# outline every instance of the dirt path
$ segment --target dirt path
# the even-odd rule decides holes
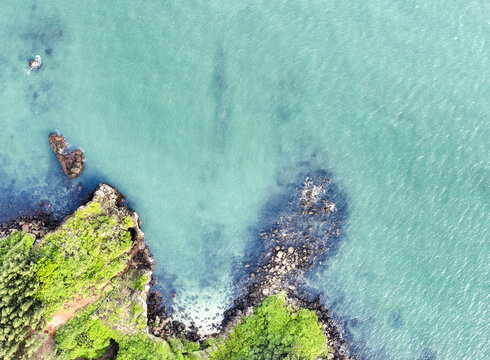
[[[52,319],[47,328],[44,332],[49,334],[48,338],[41,346],[34,356],[34,360],[42,360],[44,359],[43,355],[51,353],[54,349],[55,343],[54,337],[57,329],[63,325],[69,320],[75,316],[76,311],[98,300],[100,295],[93,296],[85,299],[80,298],[64,304],[63,309],[55,313],[52,317]]]
[[[66,323],[70,319],[75,316],[76,311],[96,301],[99,297],[98,295],[87,298],[83,299],[77,299],[73,301],[67,303],[63,305],[63,309],[57,312],[52,316],[52,320],[48,325],[48,330],[49,334],[54,334],[58,328]]]

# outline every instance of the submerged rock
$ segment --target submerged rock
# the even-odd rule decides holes
[[[51,133],[49,137],[49,141],[51,147],[55,153],[66,175],[73,179],[81,175],[84,169],[84,155],[82,149],[77,149],[71,152],[68,149],[65,138],[61,135],[55,133]]]
[[[62,328],[73,317],[87,321],[98,321],[99,325],[117,334],[116,338],[139,339],[145,342],[143,346],[160,346],[178,353],[191,354],[200,359],[209,359],[218,347],[214,345],[201,347],[203,341],[211,335],[204,337],[199,334],[200,326],[193,323],[188,327],[173,318],[171,312],[162,307],[163,300],[157,292],[151,290],[153,270],[155,263],[145,242],[138,215],[124,204],[124,196],[116,189],[107,184],[101,184],[89,196],[86,202],[53,229],[49,215],[51,209],[48,200],[39,201],[45,223],[37,218],[24,218],[5,226],[7,232],[21,229],[35,235],[35,251],[44,250],[43,254],[57,254],[61,267],[66,263],[69,269],[85,269],[89,276],[81,272],[76,273],[77,288],[68,277],[52,276],[66,292],[58,301],[58,310],[53,314],[45,332],[40,329],[34,335],[46,337],[38,342],[39,348],[34,358],[48,358],[53,350],[48,345],[57,331],[77,331],[76,327]],[[225,320],[235,325],[246,316],[251,316],[254,310],[268,295],[284,292],[288,297],[287,301],[294,309],[308,308],[316,313],[321,324],[331,353],[318,359],[346,360],[351,358],[341,331],[334,322],[328,309],[323,305],[319,297],[310,299],[298,293],[305,272],[312,268],[322,257],[317,253],[324,250],[338,240],[335,231],[341,219],[334,211],[329,213],[325,210],[328,199],[328,184],[326,180],[312,182],[307,178],[300,194],[291,200],[292,212],[283,215],[261,235],[263,242],[261,256],[248,263],[249,277],[245,283],[246,293],[235,300],[234,306],[225,312]],[[107,353],[98,359],[108,359],[120,350],[116,341],[112,340]],[[224,342],[231,327],[222,326],[217,334],[217,344]],[[71,355],[71,348],[57,344],[57,350]],[[100,262],[105,265],[99,274],[96,270]],[[328,217],[328,222],[336,225],[323,223]],[[4,225],[0,225],[0,239],[2,230]],[[63,140],[56,144],[66,145]],[[134,352],[143,351],[135,347]],[[195,343],[186,343],[184,339]],[[130,238],[130,244],[125,242]]]
[[[34,58],[29,60],[29,72],[32,71],[39,71],[42,65],[41,57],[38,55],[37,54]]]
[[[345,215],[336,199],[334,186],[325,175],[324,176],[306,177],[288,203],[287,208],[265,229],[259,233],[261,250],[257,258],[246,266],[247,275],[237,283],[237,296],[232,307],[226,311],[222,326],[225,332],[235,326],[241,321],[243,314],[249,312],[269,296],[282,292],[286,293],[288,303],[298,308],[308,308],[316,313],[328,340],[328,345],[332,350],[331,358],[345,360],[353,359],[343,337],[343,330],[334,320],[329,310],[321,304],[321,299],[303,290],[305,274],[320,264],[331,254],[338,245],[340,238],[342,221]]]

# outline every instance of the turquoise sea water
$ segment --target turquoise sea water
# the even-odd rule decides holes
[[[0,16],[0,218],[4,219],[34,208],[41,199],[50,199],[59,217],[69,211],[101,180],[118,187],[141,216],[146,238],[158,263],[157,274],[178,294],[174,305],[200,323],[220,322],[216,314],[229,305],[233,295],[233,275],[245,249],[252,244],[268,210],[264,208],[286,180],[302,178],[305,172],[326,169],[348,200],[348,218],[339,252],[310,277],[309,284],[326,295],[325,301],[350,332],[357,353],[369,359],[489,359],[490,353],[488,218],[490,129],[489,64],[490,4],[483,1],[433,1],[369,0],[356,2],[336,1],[142,1],[26,2],[2,0]],[[86,171],[79,179],[66,184],[46,137],[57,128],[76,146],[82,146],[86,155]],[[44,58],[42,72],[27,74],[27,60],[38,53]]]

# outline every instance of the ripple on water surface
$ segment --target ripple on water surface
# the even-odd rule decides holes
[[[159,264],[155,273],[177,290],[176,307],[198,302],[201,316],[212,318],[233,299],[234,270],[243,260],[243,252],[285,202],[269,201],[282,184],[302,183],[292,178],[316,169],[331,169],[334,181],[349,198],[349,220],[343,224],[344,236],[336,253],[309,283],[326,295],[325,301],[346,324],[360,352],[368,359],[488,359],[489,312],[483,279],[488,278],[488,138],[488,43],[485,39],[489,9],[480,1],[415,2],[366,0],[361,2],[287,1],[277,0],[251,4],[238,1],[178,2],[91,1],[60,1],[52,3],[3,1],[0,16],[0,127],[0,216],[9,217],[47,198],[61,214],[70,210],[81,195],[103,180],[119,188],[142,219],[146,238]],[[86,149],[86,172],[67,189],[46,138],[54,129],[61,129],[71,142]],[[27,60],[37,54],[43,57],[42,70],[26,75]],[[290,169],[303,160],[311,163],[296,171]],[[318,160],[311,162],[312,153],[318,153]],[[78,196],[77,183],[85,184]]]

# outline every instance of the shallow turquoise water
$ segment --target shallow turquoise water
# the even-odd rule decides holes
[[[306,170],[327,169],[348,199],[349,218],[339,252],[310,278],[310,285],[321,290],[339,318],[344,319],[360,354],[372,359],[483,359],[490,358],[488,300],[489,111],[489,5],[480,1],[364,1],[357,4],[340,1],[258,1],[248,4],[238,1],[179,2],[175,1],[56,1],[51,4],[2,1],[0,13],[0,215],[5,218],[35,206],[40,199],[49,199],[59,214],[67,213],[97,182],[106,181],[118,187],[142,217],[145,236],[159,264],[157,272],[178,294],[175,304],[197,320],[210,322],[233,299],[232,277],[245,249],[256,239],[255,230],[263,224],[264,207],[286,179],[301,177]],[[71,143],[86,150],[86,172],[67,189],[47,140],[50,131],[60,129]],[[44,66],[40,73],[25,74],[27,59],[36,54],[43,56]],[[81,194],[75,185],[83,183]]]

